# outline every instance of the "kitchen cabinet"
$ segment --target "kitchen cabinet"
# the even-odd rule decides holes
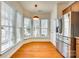
[[[77,1],[75,2],[66,8],[62,11],[63,13],[63,15],[71,11],[75,11],[78,12],[79,10],[79,1]]]
[[[79,11],[79,2],[75,2],[71,7],[72,9],[72,11]]]
[[[79,37],[77,37],[76,40],[76,57],[79,58]]]
[[[72,7],[68,6],[70,7],[67,7],[67,8],[63,10],[63,14],[65,14],[71,11]]]

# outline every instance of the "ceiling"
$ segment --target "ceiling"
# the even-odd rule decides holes
[[[67,3],[69,1],[61,1],[63,2],[59,1],[22,1],[20,2],[23,7],[27,10],[34,13],[47,13],[52,11],[54,5],[55,7],[55,4],[60,3]],[[35,7],[35,4],[37,4],[37,7]]]

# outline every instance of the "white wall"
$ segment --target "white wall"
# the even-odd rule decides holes
[[[58,5],[57,3],[57,16],[58,18],[62,16],[62,12],[64,8],[65,8],[67,4],[63,3],[59,3]]]
[[[55,43],[56,39],[56,25],[57,13],[57,4],[54,4],[52,8],[53,8],[52,12],[51,13],[50,26],[50,39],[53,44],[56,45],[56,41]]]

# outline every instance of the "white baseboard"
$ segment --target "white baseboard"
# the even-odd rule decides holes
[[[50,42],[50,40],[48,39],[28,39],[27,41],[27,39],[23,41],[18,43],[18,44],[8,51],[0,56],[0,58],[10,58],[21,46],[27,43],[34,42]]]
[[[56,42],[51,40],[50,41],[56,48]]]

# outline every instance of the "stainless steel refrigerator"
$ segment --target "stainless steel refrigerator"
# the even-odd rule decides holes
[[[79,36],[79,12],[68,12],[70,13],[66,13],[64,16],[63,21],[63,39],[65,43],[63,43],[63,55],[66,57],[76,57],[76,43],[75,45],[76,41],[75,37],[78,36]]]
[[[79,12],[69,12],[65,14],[64,14],[62,18],[62,22],[60,22],[60,21],[58,22],[62,24],[59,24],[59,29],[61,30],[58,31],[59,35],[58,38],[59,36],[58,40],[59,40],[57,44],[59,46],[57,47],[59,51],[63,56],[67,58],[68,57],[76,57],[76,49],[75,45],[76,46],[74,37],[75,38],[77,36],[79,36]]]

